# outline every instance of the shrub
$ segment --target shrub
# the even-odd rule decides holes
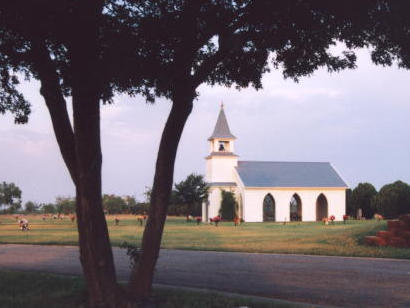
[[[221,197],[222,197],[220,210],[219,211],[219,215],[225,220],[233,220],[233,218],[237,216],[238,204],[235,198],[234,193],[229,191],[221,190]]]

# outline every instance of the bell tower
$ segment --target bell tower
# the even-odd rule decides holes
[[[206,158],[207,162],[206,181],[212,185],[218,184],[223,186],[227,184],[230,186],[235,182],[233,169],[237,166],[238,156],[234,152],[234,142],[236,138],[230,131],[224,110],[223,104],[221,104],[221,108],[217,120],[213,133],[208,139],[209,143],[209,154]]]
[[[206,180],[209,185],[209,192],[208,201],[203,203],[202,208],[202,219],[205,223],[211,218],[219,215],[219,211],[221,204],[221,190],[236,192],[237,187],[234,169],[238,166],[238,155],[234,154],[234,142],[237,138],[230,131],[226,117],[223,104],[221,104],[221,108],[212,135],[208,138],[209,146],[209,154],[206,158]]]
[[[224,110],[223,104],[221,104],[221,108],[212,135],[208,138],[209,146],[209,154],[206,158],[206,180],[209,185],[209,192],[208,201],[203,203],[202,208],[202,218],[204,222],[210,221],[208,219],[218,215],[221,203],[221,190],[225,190],[235,192],[237,187],[234,171],[238,164],[238,155],[234,154],[234,142],[237,138],[230,131]]]

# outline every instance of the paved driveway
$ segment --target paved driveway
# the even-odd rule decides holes
[[[212,289],[237,293],[262,296],[317,304],[347,307],[410,307],[410,260],[402,260],[292,255],[236,253],[171,250],[161,250],[154,282],[164,284]],[[0,245],[0,269],[31,270],[52,272],[66,274],[81,274],[77,247],[56,246],[12,245]],[[114,248],[117,273],[120,280],[127,280],[129,272],[128,259],[123,250]]]

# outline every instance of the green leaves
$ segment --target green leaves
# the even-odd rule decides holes
[[[185,214],[189,215],[200,215],[200,204],[208,198],[208,192],[209,186],[204,180],[203,175],[190,174],[186,179],[180,182],[175,184],[175,188],[173,194],[173,202],[184,204],[186,204],[188,213]]]
[[[221,190],[221,206],[219,211],[219,215],[225,220],[231,220],[235,217],[237,216],[238,206],[234,193],[229,191]]]
[[[0,54],[0,113],[3,114],[8,110],[14,117],[15,123],[22,124],[26,123],[28,121],[28,117],[30,113],[30,106],[29,102],[25,100],[24,96],[16,89],[19,83],[17,76],[14,74],[10,74],[10,72],[13,68],[9,65],[4,57]]]
[[[396,218],[402,214],[410,213],[410,186],[406,183],[401,181],[397,181],[393,183],[384,185],[378,193],[371,183],[359,183],[357,187],[352,192],[350,199],[347,204],[349,213],[355,216],[357,209],[361,208],[363,212],[363,216],[369,219],[376,213],[380,214],[387,218]]]
[[[372,199],[376,196],[377,192],[375,188],[372,184],[368,183],[359,183],[357,187],[352,191],[351,200],[351,204],[353,209],[352,213],[355,217],[357,209],[362,208],[363,216],[367,218],[372,218],[375,210],[371,203],[372,203]]]
[[[396,181],[396,182],[389,184],[383,186],[375,197],[372,202],[373,206],[377,212],[381,214],[387,218],[396,218],[402,214],[406,214],[410,212],[410,187],[408,184],[401,181]]]
[[[130,260],[130,267],[131,269],[136,267],[141,256],[142,252],[141,248],[136,245],[131,244],[125,241],[121,243],[119,247],[123,249],[126,249],[126,253]]]
[[[0,183],[0,208],[5,207],[7,211],[13,212],[17,211],[21,206],[21,198],[22,192],[18,186],[17,187],[14,183],[10,183],[2,182],[4,183]]]

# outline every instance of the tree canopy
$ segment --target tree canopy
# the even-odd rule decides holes
[[[372,199],[376,196],[377,192],[375,188],[372,184],[368,183],[359,183],[357,187],[353,189],[351,196],[350,202],[352,215],[356,215],[358,209],[362,209],[362,215],[367,218],[372,218],[375,212],[375,210],[372,204]]]
[[[110,214],[118,214],[123,212],[127,209],[127,205],[124,199],[119,196],[106,194],[104,195],[103,196],[103,208]]]
[[[208,192],[209,186],[204,180],[203,175],[189,174],[186,179],[178,183],[175,183],[175,196],[178,202],[182,203],[187,205],[187,211],[185,215],[201,216],[201,208],[202,202],[208,198]]]
[[[76,202],[75,198],[69,197],[57,197],[55,203],[55,205],[57,213],[62,214],[70,214],[75,213],[76,206]]]
[[[238,216],[237,211],[238,213],[238,204],[236,200],[235,195],[232,191],[221,190],[221,203],[219,211],[219,215],[225,220],[231,220]]]
[[[48,204],[42,204],[41,207],[41,211],[45,214],[55,214],[57,212],[55,204],[51,203],[46,203]]]
[[[272,2],[268,0],[210,1],[193,1],[169,0],[151,1],[129,0],[125,1],[100,1],[104,9],[98,21],[99,38],[97,52],[99,57],[96,75],[100,86],[100,98],[109,103],[116,92],[123,92],[133,95],[140,93],[145,95],[148,100],[153,100],[155,95],[173,98],[176,84],[187,80],[192,91],[202,83],[217,84],[228,86],[262,88],[261,75],[273,69],[281,69],[285,78],[295,79],[312,74],[318,67],[326,67],[329,72],[355,67],[354,47],[372,47],[372,59],[376,64],[390,65],[396,61],[400,67],[410,68],[409,48],[406,43],[410,35],[406,29],[410,26],[405,13],[410,7],[407,1],[372,0],[333,2],[322,0],[311,1],[285,0]],[[28,3],[22,0],[17,0],[0,5],[2,39],[0,45],[1,82],[0,113],[9,111],[15,115],[16,122],[23,123],[28,120],[30,105],[17,88],[21,75],[42,80],[43,73],[53,73],[59,84],[60,95],[70,96],[72,92],[73,74],[69,47],[73,44],[72,21],[75,17],[75,2],[67,0],[60,1],[44,0]],[[347,49],[338,55],[331,54],[330,48],[339,42],[343,42]],[[49,62],[48,72],[40,67]]]
[[[387,218],[396,218],[403,214],[408,214],[410,211],[410,187],[408,184],[401,181],[396,181],[396,182],[389,184],[383,186],[373,200],[372,205],[377,212],[381,214]]]
[[[9,183],[3,182],[1,183],[0,184],[0,208],[2,208],[4,212],[5,211],[13,213],[17,211],[17,210],[21,208],[21,200],[22,192],[20,188],[13,183]]]
[[[30,201],[29,201],[25,203],[24,208],[25,206],[25,211],[29,213],[34,213],[38,211],[40,207],[40,205],[34,202]]]

